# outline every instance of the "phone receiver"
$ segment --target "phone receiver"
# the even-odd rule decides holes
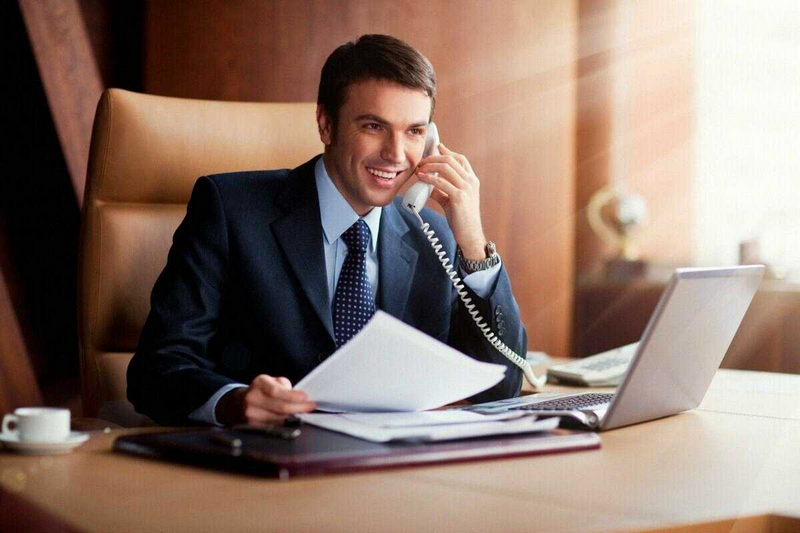
[[[403,207],[408,211],[416,216],[419,221],[421,229],[431,245],[445,272],[456,290],[459,297],[478,328],[487,340],[493,347],[521,369],[527,381],[537,390],[544,386],[546,379],[546,375],[536,376],[525,358],[518,355],[495,335],[479,313],[466,290],[453,265],[447,257],[429,224],[424,222],[419,213],[423,208],[431,193],[433,186],[423,182],[419,181],[408,189],[403,198]],[[431,122],[428,129],[423,157],[438,155],[439,135],[435,124]]]
[[[427,201],[432,191],[433,186],[423,182],[419,181],[408,189],[403,198],[402,203],[406,210],[414,214],[419,214]],[[438,145],[440,144],[438,130],[435,124],[431,122],[428,127],[424,152],[422,157],[427,157],[431,155],[439,155]]]

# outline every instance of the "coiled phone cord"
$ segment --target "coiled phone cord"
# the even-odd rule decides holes
[[[424,221],[417,212],[413,211],[420,223],[421,229],[428,240],[465,307],[476,324],[487,340],[493,347],[521,369],[526,379],[534,389],[538,390],[542,388],[546,381],[546,376],[537,377],[533,372],[528,361],[521,357],[499,339],[490,328],[472,302],[461,279],[457,274],[438,239],[428,223]]]

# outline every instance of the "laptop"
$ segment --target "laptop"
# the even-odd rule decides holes
[[[695,408],[700,404],[749,306],[765,272],[763,264],[725,268],[683,268],[675,270],[647,326],[616,392],[612,393],[542,393],[469,406],[464,409],[485,413],[496,413],[511,410],[521,410],[536,414],[561,417],[566,426],[577,425],[595,430],[607,430],[660,418]]]

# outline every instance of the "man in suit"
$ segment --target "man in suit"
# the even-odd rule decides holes
[[[421,213],[458,267],[477,310],[503,342],[524,356],[527,341],[505,267],[481,228],[479,181],[466,157],[439,145],[441,155],[422,156],[435,101],[435,74],[428,60],[408,44],[389,36],[369,35],[335,49],[322,69],[316,117],[325,153],[292,170],[256,171],[201,177],[195,185],[185,218],[175,233],[167,264],[153,289],[150,312],[128,371],[128,396],[137,410],[162,424],[272,422],[316,408],[313,399],[291,387],[359,330],[378,308],[479,360],[508,365],[505,380],[472,399],[486,401],[518,395],[522,373],[488,343],[458,298],[414,215],[402,209],[397,193],[412,176],[434,186],[431,198],[444,208],[446,219],[426,208]]]

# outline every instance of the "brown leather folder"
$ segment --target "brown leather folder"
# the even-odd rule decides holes
[[[600,438],[593,433],[558,430],[542,433],[430,443],[417,442],[375,443],[304,424],[300,436],[295,439],[285,439],[225,429],[140,434],[118,438],[114,444],[114,451],[135,455],[254,475],[287,479],[299,476],[328,474],[420,465],[526,456],[600,448]]]

